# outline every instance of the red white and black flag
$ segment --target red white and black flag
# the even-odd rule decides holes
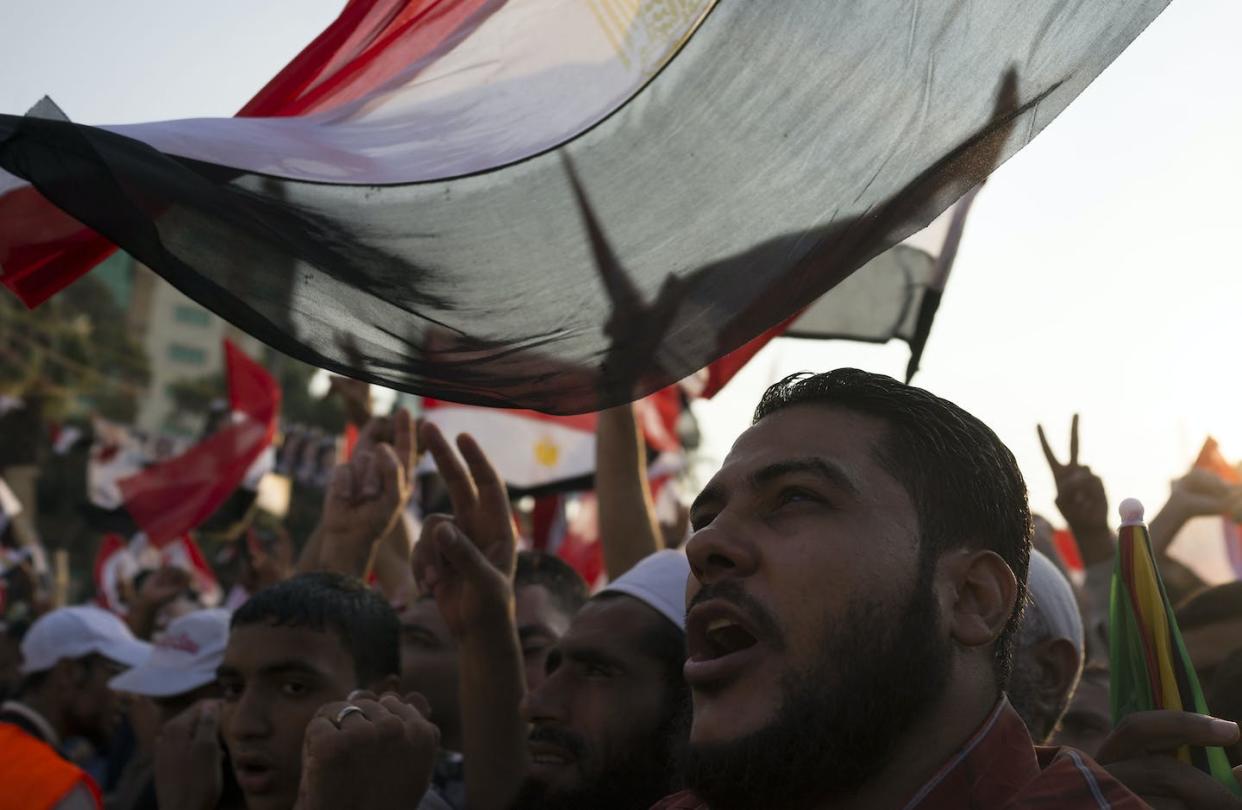
[[[278,349],[314,364],[383,385],[455,401],[569,413],[600,409],[666,387],[787,320],[879,253],[924,226],[1037,134],[1167,5],[1167,0],[1114,3],[1019,0],[932,3],[696,0],[351,0],[339,21],[268,86],[279,103],[259,116],[95,128],[69,123],[48,103],[26,116],[0,117],[0,254],[6,284],[49,290],[58,283],[40,272],[73,250],[62,228],[41,228],[47,201],[119,245],[201,303]]]

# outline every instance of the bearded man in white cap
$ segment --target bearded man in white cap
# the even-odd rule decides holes
[[[1014,667],[1006,691],[1014,708],[1025,722],[1033,740],[1038,744],[1047,743],[1065,713],[1081,677],[1084,660],[1084,626],[1071,585],[1051,560],[1038,550],[1032,549],[1028,571],[1027,602],[1018,636]]]
[[[467,803],[470,808],[619,809],[646,808],[676,787],[679,753],[688,733],[689,694],[682,672],[685,659],[685,591],[690,569],[684,553],[662,550],[645,558],[581,607],[547,658],[543,681],[526,693],[514,615],[513,576],[516,541],[504,484],[476,442],[465,434],[457,439],[464,466],[434,425],[424,424],[421,439],[434,458],[453,500],[453,517],[429,516],[414,552],[415,576],[424,592],[432,594],[448,628],[458,639]]]
[[[688,735],[689,693],[681,670],[685,662],[684,593],[690,567],[684,554],[668,549],[649,556],[586,603],[548,658],[546,681],[527,695],[522,712],[531,725],[529,740],[530,769],[515,808],[645,808],[676,788],[678,754]]]
[[[104,749],[119,718],[117,700],[108,682],[128,668],[146,661],[151,646],[136,639],[121,619],[106,611],[91,607],[70,607],[52,611],[33,624],[22,642],[22,680],[15,700],[4,702],[0,714],[0,810],[50,810],[76,810],[101,806],[98,787],[84,771],[60,757],[55,748],[68,736],[80,736]]]

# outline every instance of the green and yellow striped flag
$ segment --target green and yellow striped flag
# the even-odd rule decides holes
[[[1119,532],[1119,544],[1111,587],[1110,618],[1111,710],[1115,725],[1130,713],[1161,709],[1209,714],[1196,673],[1191,663],[1154,559],[1147,528],[1143,521],[1143,505],[1136,500],[1127,498],[1120,506],[1122,522]],[[1225,752],[1219,747],[1184,747],[1178,751],[1178,759],[1213,776],[1237,795],[1242,795],[1242,791],[1233,775]]]

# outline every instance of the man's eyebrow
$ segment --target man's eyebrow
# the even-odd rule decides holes
[[[302,661],[292,659],[274,662],[260,667],[256,675],[262,676],[303,675],[323,679],[331,677],[319,669]],[[242,680],[246,678],[241,671],[235,667],[227,665],[222,665],[217,668],[216,675],[217,679],[235,679]]]
[[[627,669],[625,662],[619,658],[589,647],[571,647],[561,649],[564,659],[582,664],[594,664],[622,670]]]
[[[700,511],[722,503],[726,500],[724,488],[716,484],[709,483],[692,502],[690,509],[690,514],[692,518],[695,513]]]
[[[525,624],[518,627],[518,635],[520,640],[526,640],[535,637],[544,637],[555,640],[557,636],[549,628],[540,623]]]
[[[839,465],[817,457],[806,457],[776,462],[753,473],[751,477],[752,483],[757,489],[775,480],[791,474],[809,473],[854,496],[859,495],[859,489],[852,479]]]

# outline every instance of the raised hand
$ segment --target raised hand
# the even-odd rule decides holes
[[[126,616],[126,622],[136,637],[149,640],[155,628],[156,618],[161,608],[175,599],[189,588],[191,581],[189,572],[181,568],[173,566],[165,566],[149,574],[129,596],[129,610]]]
[[[329,396],[335,395],[339,396],[346,412],[347,421],[354,425],[363,426],[371,419],[371,392],[370,385],[366,382],[345,377],[334,375],[329,380]]]
[[[1173,483],[1168,501],[1150,523],[1150,537],[1154,553],[1163,557],[1160,564],[1170,591],[1194,589],[1202,586],[1202,581],[1188,569],[1181,567],[1170,558],[1164,556],[1185,523],[1195,517],[1225,515],[1237,520],[1242,517],[1242,486],[1231,486],[1210,470],[1194,468],[1184,477]],[[1177,581],[1168,581],[1171,574]]]
[[[414,423],[408,412],[402,409],[391,418],[373,418],[363,430],[352,458],[336,467],[325,495],[322,517],[316,532],[320,546],[319,565],[330,570],[360,576],[364,573],[378,542],[392,530],[413,492],[413,471],[417,449]]]
[[[155,748],[155,782],[158,804],[164,810],[215,810],[223,793],[223,754],[219,740],[219,701],[210,700],[197,703],[165,724],[160,733]]]
[[[1079,463],[1079,418],[1076,413],[1072,419],[1069,461],[1061,463],[1052,449],[1041,426],[1036,427],[1045,457],[1053,474],[1057,490],[1056,504],[1079,543],[1086,564],[1110,560],[1113,553],[1113,538],[1108,523],[1108,502],[1102,480],[1087,466]]]
[[[174,600],[190,586],[191,578],[188,571],[174,566],[165,566],[155,571],[144,579],[135,595],[137,608],[157,609]]]
[[[350,702],[335,702],[323,706],[307,726],[304,738],[302,774],[296,810],[334,810],[338,808],[355,808],[359,810],[408,810],[416,805],[428,788],[439,743],[439,730],[425,718],[429,709],[422,695],[410,694],[403,700],[389,693],[378,699],[360,697]]]
[[[274,538],[266,544],[253,527],[247,531],[241,542],[245,542],[247,551],[246,564],[241,577],[241,583],[250,593],[254,593],[283,581],[294,574],[294,549],[292,539],[282,527],[274,531]]]
[[[459,638],[491,619],[512,611],[512,577],[516,562],[517,537],[505,484],[475,440],[466,433],[458,437],[457,445],[465,461],[464,467],[437,426],[428,423],[423,425],[421,435],[422,443],[432,455],[448,490],[453,509],[453,516],[433,515],[426,520],[413,556],[414,574],[421,590],[432,593],[449,630]]]
[[[1202,516],[1227,515],[1235,518],[1242,517],[1242,486],[1229,484],[1210,470],[1195,468],[1172,485],[1169,502],[1167,508],[1174,508],[1186,519]]]
[[[505,484],[473,438],[463,434],[456,443],[466,461],[464,466],[435,425],[425,424],[421,431],[422,444],[432,453],[450,496],[454,516],[433,515],[427,519],[413,555],[413,573],[421,591],[432,593],[445,623],[458,642],[459,679],[458,684],[465,759],[472,764],[466,769],[466,806],[480,810],[509,807],[527,769],[527,727],[519,708],[525,693],[523,661],[515,623],[512,578],[516,563],[516,534]]]

